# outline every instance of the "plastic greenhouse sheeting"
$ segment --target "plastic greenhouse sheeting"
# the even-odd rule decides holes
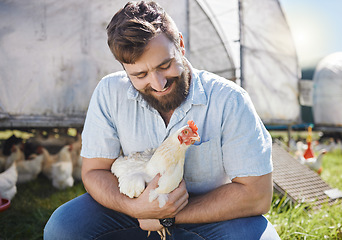
[[[342,52],[338,52],[329,55],[320,61],[315,70],[313,78],[313,112],[314,120],[315,124],[342,127],[342,60]]]
[[[107,74],[122,69],[121,65],[115,61],[107,46],[106,26],[116,11],[125,5],[126,0],[110,0],[88,1],[74,0],[66,1],[30,0],[26,1],[9,0],[0,2],[0,127],[59,127],[82,126],[92,92],[100,79]],[[194,67],[208,70],[242,85],[249,93],[262,120],[266,123],[293,123],[299,121],[298,85],[299,73],[296,54],[290,32],[278,1],[274,0],[232,0],[228,1],[216,0],[178,0],[174,1],[160,0],[158,1],[174,19],[184,37],[186,44],[186,55]]]

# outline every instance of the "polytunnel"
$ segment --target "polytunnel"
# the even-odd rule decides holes
[[[26,1],[10,0],[0,1],[0,127],[82,127],[90,97],[99,80],[107,74],[122,69],[121,65],[112,56],[106,43],[107,39],[105,28],[115,12],[126,4],[127,0],[111,0],[87,1],[75,0],[65,1],[31,0]],[[159,0],[160,5],[164,7],[175,21],[183,35],[186,43],[186,55],[194,67],[210,71],[236,82],[248,91],[261,118],[265,124],[293,124],[299,121],[300,112],[298,93],[299,70],[296,53],[290,32],[279,2],[275,0],[232,0],[228,1],[216,0],[179,0],[173,1]]]
[[[313,78],[313,112],[314,120],[315,124],[323,126],[338,127],[342,127],[342,110],[341,106],[342,100],[342,52],[337,52],[327,56],[320,61],[315,70]]]

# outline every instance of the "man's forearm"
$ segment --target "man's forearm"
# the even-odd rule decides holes
[[[85,187],[88,192],[97,202],[106,207],[138,219],[154,219],[172,217],[176,215],[187,204],[188,194],[187,194],[185,182],[181,182],[180,186],[169,195],[169,200],[166,205],[162,208],[159,207],[159,203],[157,200],[150,202],[149,199],[149,194],[151,189],[155,189],[158,185],[159,175],[156,176],[147,186],[138,198],[130,198],[120,193],[117,178],[109,171],[110,167],[114,160],[106,159],[90,159],[84,158],[82,169],[82,179]]]
[[[88,193],[98,202],[102,205],[113,210],[121,212],[128,214],[127,204],[125,203],[126,197],[119,192],[118,183],[117,179],[110,171],[106,170],[92,170],[83,175],[83,180],[84,186]]]
[[[87,191],[97,202],[106,207],[114,210],[120,212],[130,215],[131,211],[129,203],[130,199],[119,192],[118,181],[116,177],[110,172],[111,165],[114,160],[101,158],[97,159],[93,159],[83,158],[82,173],[82,178],[84,186]]]
[[[204,195],[193,197],[189,199],[189,203],[181,212],[176,215],[176,224],[185,223],[205,223],[229,220],[231,219],[258,215],[266,213],[269,209],[271,203],[272,193],[272,179],[271,174],[260,177],[251,177],[250,178],[246,185],[244,179],[240,182],[235,182],[224,185]]]

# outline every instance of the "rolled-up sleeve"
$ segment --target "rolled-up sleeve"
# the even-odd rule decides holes
[[[265,175],[273,170],[271,155],[272,145],[272,139],[256,112],[248,93],[243,90],[241,94],[236,94],[231,100],[229,110],[223,125],[222,144],[223,158],[225,170],[231,180],[236,177],[255,176]]]

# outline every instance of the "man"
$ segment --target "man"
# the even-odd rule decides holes
[[[186,59],[184,41],[172,19],[155,2],[143,2],[129,3],[114,16],[107,28],[109,46],[116,59],[121,63],[125,71],[112,74],[102,79],[95,90],[90,103],[82,136],[83,144],[81,154],[83,158],[82,178],[87,193],[63,205],[54,212],[45,228],[44,239],[146,239],[147,231],[156,231],[167,225],[173,239],[279,239],[275,229],[262,215],[269,210],[272,196],[272,187],[271,138],[258,117],[247,93],[235,84],[214,74],[194,69]],[[166,137],[184,125],[190,120],[195,120],[202,142],[189,148],[186,157],[184,179],[176,189],[170,193],[168,202],[163,208],[159,208],[158,201],[149,202],[148,195],[150,190],[156,188],[159,176],[155,177],[147,186],[145,191],[137,198],[130,199],[119,192],[118,181],[109,169],[122,150],[124,155],[158,147]],[[153,232],[149,239],[159,239],[158,235]]]

